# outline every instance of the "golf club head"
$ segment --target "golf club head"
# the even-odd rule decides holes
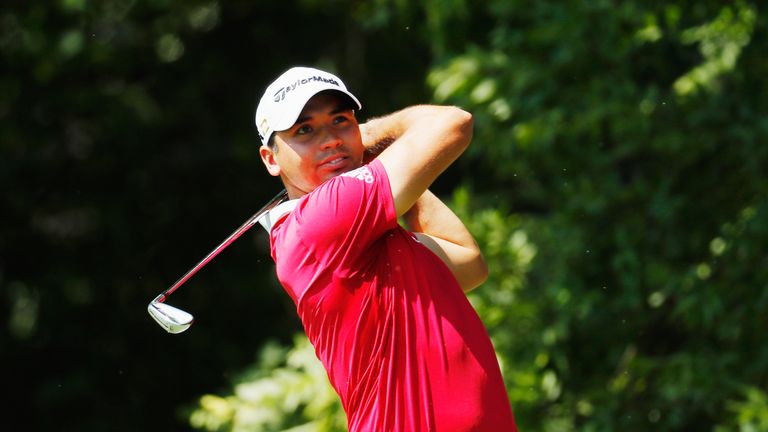
[[[192,324],[194,320],[192,315],[184,311],[161,302],[153,301],[148,306],[148,312],[156,322],[168,332],[174,334],[180,333],[188,329]]]

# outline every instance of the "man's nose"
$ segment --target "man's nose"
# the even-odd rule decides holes
[[[321,149],[325,150],[334,148],[340,146],[342,143],[342,141],[336,133],[331,128],[326,126],[322,128],[320,137],[321,141]]]

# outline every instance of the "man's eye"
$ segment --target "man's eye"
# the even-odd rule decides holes
[[[340,116],[335,118],[334,119],[334,124],[339,124],[348,121],[348,119],[344,116]]]
[[[302,135],[307,134],[312,132],[312,128],[308,125],[303,125],[296,130],[296,134],[298,135]]]

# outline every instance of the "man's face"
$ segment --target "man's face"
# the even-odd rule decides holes
[[[326,180],[356,168],[362,165],[364,151],[359,126],[352,109],[343,96],[330,92],[321,92],[310,99],[291,128],[275,134],[273,148],[261,148],[262,159],[271,175],[280,175],[290,196],[295,198],[310,192]]]

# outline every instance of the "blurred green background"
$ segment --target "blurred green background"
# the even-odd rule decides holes
[[[236,242],[176,293],[170,302],[196,315],[197,323],[184,335],[167,335],[146,315],[146,305],[234,230],[282,186],[262,168],[252,118],[263,87],[287,67],[299,64],[323,67],[340,74],[363,102],[362,120],[417,103],[457,104],[475,114],[474,145],[432,188],[461,215],[481,243],[492,270],[487,284],[469,294],[494,340],[518,423],[526,431],[768,431],[768,88],[768,21],[759,1],[623,1],[313,0],[288,1],[106,0],[10,1],[0,7],[0,319],[0,358],[5,369],[2,430],[61,431],[342,431],[345,419],[295,315],[291,301],[276,283],[265,233],[257,228]]]

